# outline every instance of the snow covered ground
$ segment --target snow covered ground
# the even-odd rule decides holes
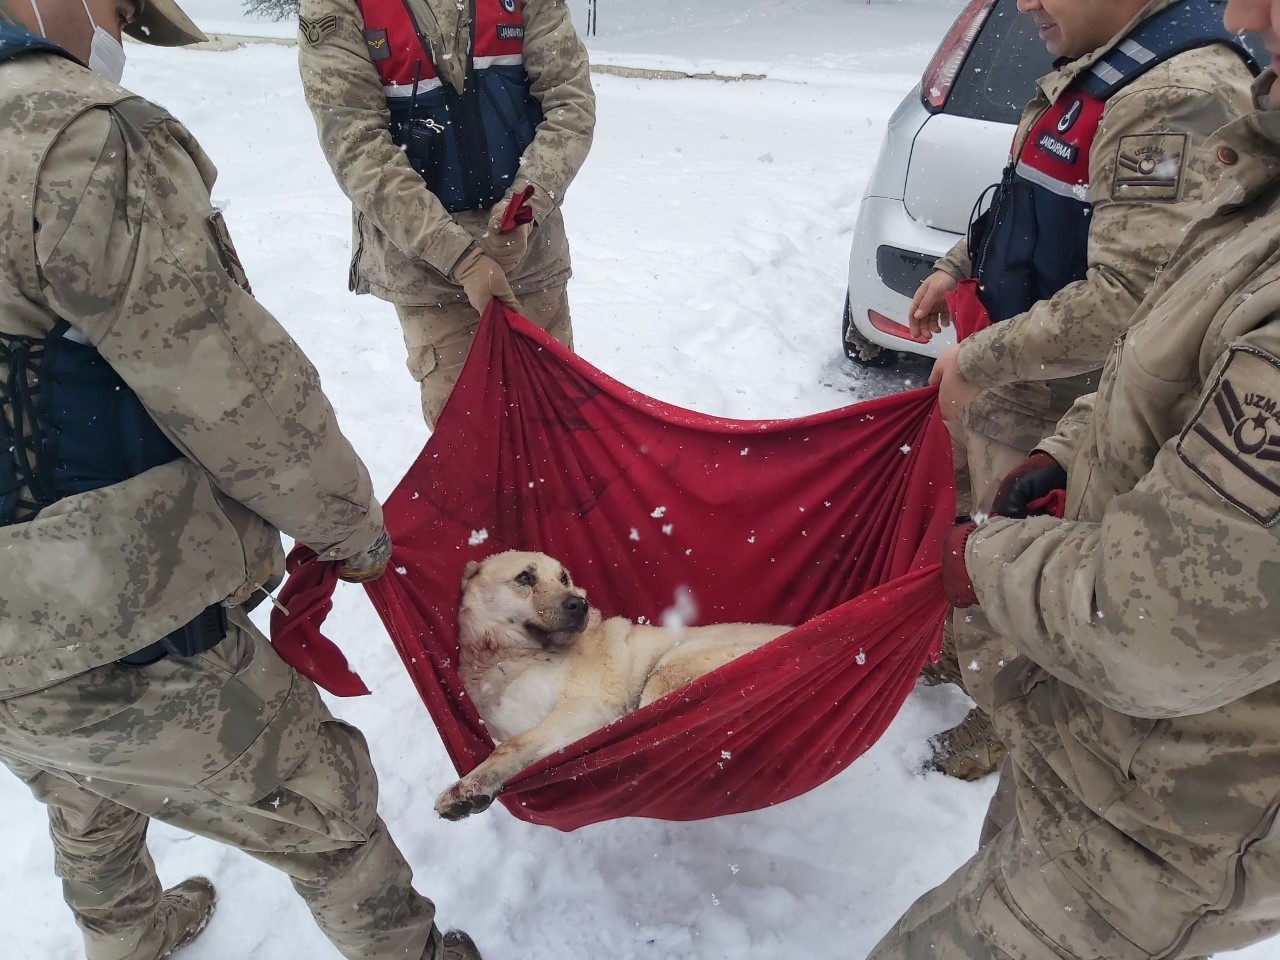
[[[915,80],[957,7],[955,0],[756,2],[749,12],[726,0],[599,0],[600,32],[589,41],[597,60],[768,74],[773,80],[734,83],[597,78],[600,122],[593,153],[565,203],[576,274],[570,290],[578,351],[619,380],[665,400],[721,416],[761,418],[801,415],[920,383],[922,363],[889,374],[856,371],[839,355],[838,332],[853,218],[886,118]],[[967,701],[953,689],[918,689],[881,742],[844,774],[810,794],[774,809],[698,823],[620,821],[565,834],[515,821],[500,807],[457,825],[438,820],[433,797],[455,777],[433,728],[362,591],[342,588],[328,626],[376,694],[333,707],[367,732],[382,779],[381,810],[446,925],[469,929],[490,960],[751,960],[863,956],[912,899],[945,877],[972,852],[992,783],[965,784],[919,773],[927,737],[962,717]],[[126,85],[166,105],[192,129],[223,171],[215,190],[258,295],[279,316],[318,365],[348,435],[369,464],[381,496],[388,493],[426,440],[393,311],[387,304],[346,293],[349,212],[319,152],[288,47],[257,45],[226,53],[153,50],[130,44]],[[227,848],[157,825],[151,844],[166,883],[198,870],[218,882],[222,902],[208,930],[182,958],[316,958],[334,955],[284,877]],[[60,897],[42,810],[11,777],[0,776],[8,864],[0,876],[0,956],[17,960],[59,960],[79,956],[79,938]],[[231,13],[231,0],[188,0],[187,7],[211,31],[292,34],[291,28],[247,22]],[[1280,957],[1276,948],[1258,947],[1240,957]]]

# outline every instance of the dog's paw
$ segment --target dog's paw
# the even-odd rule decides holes
[[[463,779],[441,794],[436,801],[435,808],[439,816],[447,820],[455,821],[485,810],[492,804],[495,796],[491,793],[486,793],[477,784],[470,784]]]

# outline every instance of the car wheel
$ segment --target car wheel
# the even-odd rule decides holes
[[[852,323],[851,307],[848,295],[846,295],[841,332],[841,340],[844,353],[847,358],[857,365],[868,368],[886,368],[894,366],[898,359],[896,351],[885,348],[868,340],[859,333]]]

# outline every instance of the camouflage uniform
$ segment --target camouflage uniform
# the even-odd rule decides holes
[[[1011,750],[1006,784],[1016,792],[1016,819],[949,880],[920,900],[871,955],[877,958],[1189,958],[1237,948],[1280,931],[1280,659],[1275,652],[1280,602],[1280,257],[1274,229],[1280,214],[1280,112],[1261,109],[1274,74],[1259,79],[1259,111],[1224,127],[1201,151],[1229,180],[1186,232],[1173,259],[1107,360],[1097,393],[1081,399],[1042,447],[1068,468],[1066,519],[994,520],[978,526],[965,549],[967,567],[989,625],[1015,643],[1020,656],[997,676],[995,724]]]
[[[45,337],[61,317],[91,344],[134,391],[183,456],[125,481],[61,499],[29,520],[0,527],[6,573],[0,585],[0,757],[47,805],[59,874],[92,960],[150,960],[158,954],[152,919],[161,890],[144,843],[147,816],[232,844],[286,871],[337,948],[350,958],[434,956],[439,943],[431,903],[412,891],[408,866],[376,815],[377,783],[362,736],[329,714],[312,684],[284,665],[239,606],[277,581],[282,562],[280,529],[336,561],[364,552],[384,531],[369,476],[337,425],[315,370],[276,321],[252,297],[210,193],[216,170],[188,132],[164,111],[55,54],[36,51],[0,63],[0,113],[4,117],[0,210],[0,328],[7,334]],[[130,668],[117,663],[219,602],[233,608],[226,639],[201,655]]]
[[[988,513],[999,481],[1033,449],[1079,396],[1096,388],[1098,371],[1114,339],[1126,329],[1133,314],[1220,174],[1212,154],[1205,154],[1204,142],[1216,129],[1248,112],[1250,75],[1240,56],[1219,43],[1180,53],[1132,81],[1107,100],[1089,158],[1089,200],[1093,209],[1088,233],[1088,275],[1026,311],[967,338],[959,347],[957,365],[964,378],[984,389],[954,427],[956,460],[968,467],[972,513]],[[991,679],[1013,652],[1006,640],[976,630],[959,611],[952,622],[964,686],[981,709],[990,712]],[[1174,0],[1153,0],[1110,43],[1038,80],[1038,93],[1024,111],[1010,155],[1017,156],[1037,120],[1068,91],[1071,84],[1141,21],[1170,5]],[[1185,138],[1176,185],[1171,191],[1129,183],[1140,175],[1128,172],[1120,158],[1147,143],[1158,149],[1172,137]],[[964,240],[935,265],[960,280],[970,276],[971,263]]]
[[[479,320],[451,272],[485,232],[490,211],[470,209],[450,215],[390,136],[387,100],[363,33],[364,21],[354,0],[302,0],[300,10],[299,61],[304,93],[314,116],[322,149],[343,191],[353,203],[353,252],[348,285],[355,293],[370,293],[394,304],[403,327],[410,372],[421,385],[424,418],[432,427],[455,381]],[[524,27],[523,64],[545,117],[520,161],[519,175],[509,194],[533,183],[534,226],[527,253],[507,277],[527,317],[572,347],[566,285],[570,275],[569,247],[559,206],[589,151],[595,123],[595,103],[586,51],[574,29],[565,0],[522,0]],[[423,34],[442,80],[461,93],[465,84],[474,5],[453,0],[405,0],[418,25],[438,28]]]

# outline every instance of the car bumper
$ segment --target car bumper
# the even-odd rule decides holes
[[[911,338],[907,324],[907,317],[911,296],[918,285],[932,270],[932,265],[960,239],[959,235],[927,226],[911,218],[901,200],[870,196],[863,199],[855,227],[855,236],[849,260],[849,292],[852,323],[858,333],[872,342],[887,348],[935,357],[955,341],[953,329],[949,327],[923,344]]]

